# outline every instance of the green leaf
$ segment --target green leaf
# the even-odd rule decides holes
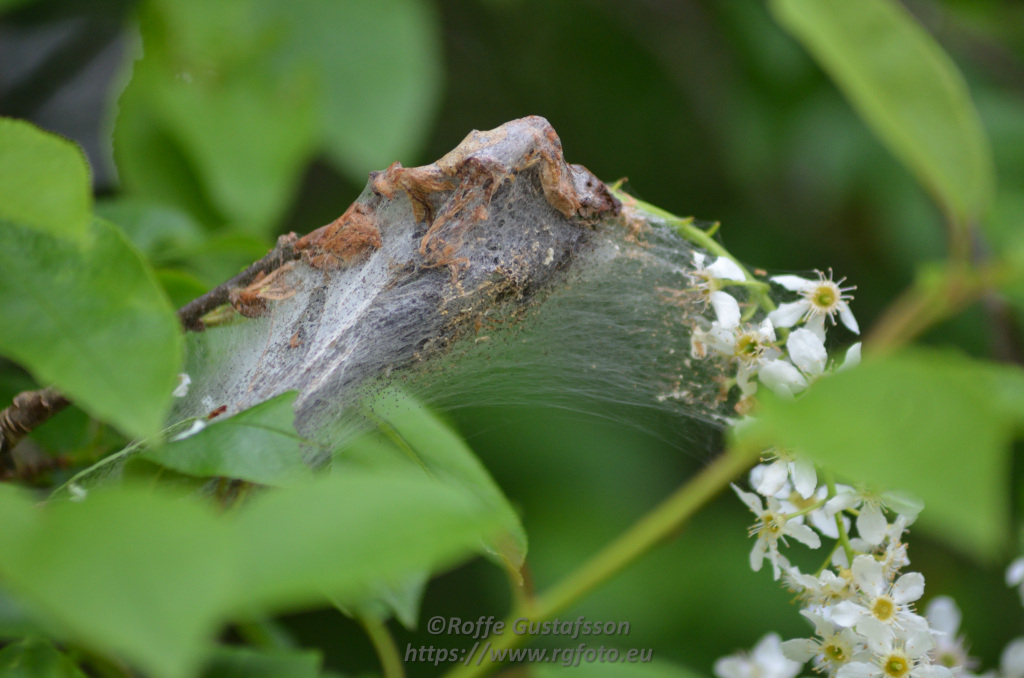
[[[395,391],[385,391],[365,406],[378,423],[378,432],[362,438],[348,445],[340,454],[337,464],[354,463],[365,467],[398,466],[418,467],[442,484],[467,490],[477,497],[483,504],[500,515],[503,528],[487,545],[490,551],[498,556],[511,572],[518,577],[528,549],[527,536],[516,512],[486,469],[462,438],[430,410],[411,397]]]
[[[203,678],[277,678],[283,676],[290,678],[319,678],[322,660],[319,652],[313,651],[256,650],[241,647],[220,647],[215,652],[202,674]]]
[[[650,648],[642,650],[637,648],[631,660],[627,658],[632,648],[618,648],[615,661],[587,661],[582,656],[576,665],[576,654],[570,654],[570,659],[563,661],[560,653],[558,665],[550,661],[537,663],[531,670],[535,678],[560,678],[577,675],[581,666],[586,666],[587,678],[704,678],[704,674],[679,666],[656,660],[639,662],[641,650],[649,658]],[[597,648],[586,648],[583,652],[593,649],[596,656]],[[603,656],[607,657],[608,648]],[[575,653],[575,647],[570,650]],[[550,648],[547,654],[550,658]]]
[[[313,478],[311,470],[303,459],[302,447],[309,444],[295,432],[293,425],[295,392],[289,392],[226,419],[216,419],[197,434],[144,451],[141,457],[186,474],[202,477],[221,477],[234,478],[265,485],[288,485]]]
[[[91,183],[88,165],[84,155],[77,145],[57,135],[43,131],[26,121],[0,118],[0,219],[19,223],[56,235],[80,237],[86,235],[92,207]]]
[[[188,249],[201,246],[205,236],[198,225],[187,213],[172,207],[137,198],[120,198],[97,201],[95,210],[97,215],[117,225],[130,241],[156,266],[180,262]]]
[[[1008,514],[1009,443],[1015,426],[1024,422],[1024,374],[1019,369],[974,361],[953,353],[916,350],[874,360],[816,383],[806,396],[792,403],[765,396],[757,421],[743,436],[760,443],[771,443],[803,451],[850,482],[865,483],[881,489],[905,490],[925,501],[920,522],[938,536],[983,559],[993,559],[1001,554],[1007,542]]]
[[[133,489],[91,493],[83,503],[62,502],[39,509],[7,487],[0,487],[0,515],[3,522],[19,518],[20,529],[0,532],[0,564],[10,588],[26,598],[42,614],[84,644],[104,652],[118,653],[157,676],[172,678],[194,674],[234,587],[234,562],[228,549],[230,534],[224,521],[216,521],[211,511],[195,503]]]
[[[384,0],[372,3],[325,3],[314,0],[304,0],[284,6],[288,10],[279,19],[292,25],[283,49],[296,62],[312,57],[317,65],[321,96],[320,109],[321,131],[330,159],[355,182],[365,182],[369,171],[384,168],[399,159],[409,164],[429,133],[441,95],[443,75],[439,21],[430,4],[417,0]]]
[[[306,0],[283,4],[272,0],[236,0],[218,3],[158,0],[148,5],[141,19],[144,52],[121,99],[114,143],[119,170],[129,190],[188,208],[201,220],[214,224],[226,220],[251,233],[265,234],[288,204],[304,165],[320,148],[355,181],[364,182],[369,171],[408,157],[426,140],[440,97],[442,71],[438,20],[427,4],[419,0],[390,0],[372,3],[328,3]]]
[[[132,78],[122,97],[115,136],[118,165],[130,190],[140,195],[188,207],[197,218],[214,223],[233,221],[250,233],[264,234],[286,208],[303,167],[315,149],[317,122],[314,75],[306,63],[282,70],[277,37],[281,27],[262,15],[256,0],[210,3],[191,1],[148,3],[141,17],[144,56],[135,64]]]
[[[962,226],[983,216],[991,201],[994,179],[991,150],[963,78],[950,58],[895,0],[772,0],[770,5],[778,21],[803,44],[836,83],[869,126],[888,148],[924,185],[952,219]]]
[[[82,245],[29,228],[0,221],[0,304],[6,330],[0,334],[0,352],[25,366],[40,383],[52,383],[90,414],[109,422],[131,436],[156,434],[162,426],[181,361],[182,341],[178,320],[150,270],[114,226],[96,219]]]
[[[232,529],[244,545],[240,560],[247,565],[239,574],[237,606],[241,609],[290,605],[321,600],[326,592],[344,600],[381,580],[398,581],[411,574],[451,563],[455,558],[473,550],[498,527],[498,516],[466,492],[441,485],[423,476],[416,477],[405,473],[371,473],[346,470],[344,474],[298,488],[275,491],[255,499],[235,520]]]
[[[7,678],[87,678],[85,674],[67,657],[60,652],[48,641],[36,638],[31,638],[9,645],[0,652],[0,674]]]

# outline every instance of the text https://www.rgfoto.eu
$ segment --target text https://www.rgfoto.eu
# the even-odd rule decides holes
[[[405,662],[430,662],[435,665],[458,662],[467,665],[480,665],[486,660],[495,663],[508,661],[560,663],[563,667],[578,666],[582,663],[605,662],[651,662],[653,653],[652,649],[631,649],[621,651],[615,648],[589,647],[584,642],[573,648],[493,648],[488,640],[482,644],[478,641],[471,649],[437,648],[432,645],[416,646],[408,644],[404,656]]]

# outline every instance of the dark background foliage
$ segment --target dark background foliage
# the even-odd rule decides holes
[[[643,0],[626,4],[609,0],[460,0],[384,3],[401,9],[400,42],[360,41],[328,25],[315,39],[325,46],[323,78],[351,70],[349,97],[388,102],[386,118],[400,133],[324,116],[325,137],[313,139],[279,168],[283,197],[277,212],[256,226],[218,203],[206,163],[196,158],[176,121],[162,124],[153,92],[128,91],[136,100],[116,106],[142,33],[145,46],[174,62],[178,29],[160,4],[107,1],[12,2],[0,21],[0,114],[28,119],[81,143],[91,161],[100,210],[124,228],[157,266],[168,292],[179,305],[263,254],[279,232],[306,232],[335,218],[361,192],[365,174],[398,159],[408,166],[430,162],[455,146],[467,132],[535,113],[547,117],[560,134],[567,156],[609,182],[625,176],[636,196],[675,213],[723,223],[721,239],[742,262],[778,273],[830,267],[857,285],[855,310],[864,328],[911,279],[916,266],[943,256],[942,217],[921,189],[872,136],[828,79],[756,0]],[[519,393],[510,407],[461,407],[448,413],[519,508],[531,540],[530,568],[538,586],[549,584],[614,536],[716,453],[715,436],[659,422],[629,427],[630,410],[610,414],[584,398],[576,411],[557,410]],[[633,624],[623,647],[654,647],[656,653],[707,673],[714,658],[755,642],[768,629],[792,638],[807,628],[768,576],[747,570],[744,512],[733,497],[723,497],[675,539],[611,582],[572,613]],[[1000,182],[995,221],[1019,227],[1024,208],[1024,8],[1017,2],[989,0],[915,0],[905,3],[963,69],[993,143]],[[958,597],[974,651],[991,667],[1005,641],[1023,630],[1016,596],[1001,584],[1001,562],[978,569],[970,558],[913,534],[911,558],[927,577],[929,596],[944,591]],[[429,587],[422,617],[502,615],[508,604],[501,572],[479,560],[441,577]],[[357,627],[330,610],[289,616],[285,623],[303,644],[325,648],[329,665],[374,669],[375,659]],[[119,438],[73,409],[33,435],[40,463],[56,453],[68,465],[115,449]],[[293,77],[274,52],[254,70],[271,74],[269,88],[287,85],[295,98],[278,102],[262,133],[284,139],[309,122],[308,100],[324,82]],[[925,340],[992,357],[985,316],[976,308],[931,333]],[[266,35],[243,25],[228,34],[210,33],[201,58],[215,59],[220,39],[244,71]],[[323,140],[332,135],[395,151],[379,161]],[[0,373],[3,400],[33,383],[9,363]],[[366,6],[363,18],[371,27],[397,21],[387,7]],[[399,644],[463,643],[397,630]],[[115,172],[113,143],[122,138],[120,173]],[[433,675],[434,668],[409,664],[410,675]],[[224,121],[191,121],[208,131]],[[194,110],[217,112],[217,102]],[[257,109],[279,94],[252,102]],[[317,5],[297,3],[297,14]],[[410,96],[389,98],[399,88]]]

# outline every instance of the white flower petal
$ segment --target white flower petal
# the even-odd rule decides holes
[[[883,592],[885,585],[883,565],[868,554],[855,557],[851,570],[855,582],[861,590],[870,595],[879,595]]]
[[[855,631],[866,639],[872,652],[881,655],[888,653],[892,648],[892,630],[888,625],[873,617],[868,616],[861,619],[855,624]]]
[[[840,302],[839,307],[839,317],[842,324],[855,334],[859,334],[859,326],[848,305],[844,302]]]
[[[912,659],[916,659],[921,657],[935,647],[935,640],[931,633],[925,630],[908,633],[904,646],[908,656]]]
[[[860,496],[854,491],[848,490],[840,492],[826,503],[824,508],[827,514],[832,515],[844,510],[855,507],[860,504],[861,500]]]
[[[802,456],[797,456],[793,462],[792,471],[793,485],[797,492],[805,499],[811,497],[814,493],[817,487],[817,480],[815,466],[810,460]]]
[[[1007,569],[1005,577],[1007,586],[1015,586],[1024,582],[1024,557],[1021,557],[1014,560]]]
[[[746,278],[741,268],[734,262],[726,257],[719,256],[712,265],[708,266],[706,270],[712,274],[715,278],[723,280],[744,281]]]
[[[723,329],[732,329],[739,325],[741,315],[738,303],[736,299],[726,292],[720,291],[715,291],[710,294],[710,302],[715,311],[718,322]]]
[[[856,520],[857,529],[860,536],[871,545],[876,545],[881,544],[885,537],[886,530],[888,524],[880,508],[877,504],[870,502],[865,502]]]
[[[1000,663],[1000,667],[1003,678],[1019,678],[1024,675],[1024,638],[1017,638],[1010,642],[1005,648],[1002,653]]]
[[[784,534],[790,536],[811,548],[819,548],[821,544],[819,535],[808,526],[788,521],[783,529]]]
[[[924,508],[923,502],[916,498],[904,493],[896,492],[885,492],[882,496],[884,503],[898,513],[908,518],[908,523],[913,521]]]
[[[811,332],[816,336],[824,343],[826,337],[825,316],[820,314],[817,314],[810,316],[804,325],[805,329]]]
[[[772,360],[765,363],[757,373],[760,381],[778,395],[785,398],[791,398],[807,387],[807,379],[791,363],[781,360]]]
[[[789,291],[800,292],[811,290],[818,285],[818,281],[813,281],[794,275],[783,275],[779,276],[774,276],[770,278],[771,282],[777,283]]]
[[[787,462],[780,459],[771,464],[763,467],[759,484],[755,488],[758,493],[765,496],[773,496],[779,493],[787,481],[789,472]]]
[[[705,257],[704,253],[698,251],[694,251],[693,256],[694,264],[697,269],[704,269],[704,265]]]
[[[785,656],[792,661],[804,663],[818,653],[819,645],[814,640],[802,638],[785,641],[781,644],[781,648]]]
[[[780,305],[777,309],[768,314],[768,319],[772,322],[775,327],[790,327],[800,321],[810,308],[810,303],[804,299],[799,301],[784,303]]]
[[[831,635],[835,632],[835,628],[831,621],[807,609],[804,609],[799,612],[811,621],[815,627],[815,632],[818,636],[827,637]]]
[[[719,678],[753,678],[752,671],[750,671],[749,662],[744,658],[733,656],[718,658],[713,667],[713,673]]]
[[[912,572],[902,575],[895,583],[892,590],[893,600],[900,605],[918,600],[923,595],[925,584],[925,580],[922,574],[916,572]]]
[[[762,500],[755,494],[746,492],[740,489],[733,483],[731,486],[744,504],[754,513],[760,515],[764,510]]]
[[[838,603],[832,607],[831,620],[837,624],[847,627],[852,627],[866,614],[866,610],[857,604],[847,600]],[[842,548],[838,550],[842,553]]]
[[[849,662],[839,668],[835,678],[880,678],[883,674],[881,669],[873,663],[861,662]]]
[[[812,332],[802,327],[793,331],[788,338],[786,345],[791,360],[804,374],[810,377],[817,377],[824,373],[827,360],[827,353],[823,342]]]
[[[841,372],[853,368],[860,364],[862,356],[861,355],[861,342],[858,342],[850,346],[845,355],[843,363],[836,371]]]
[[[749,556],[749,563],[753,572],[759,572],[763,564],[763,561],[766,555],[768,547],[767,541],[763,539],[758,539],[753,547]]]
[[[918,666],[910,672],[911,678],[954,678],[955,674],[947,667],[936,664]],[[970,675],[966,672],[963,672],[963,676]]]

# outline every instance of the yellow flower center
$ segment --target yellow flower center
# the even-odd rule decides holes
[[[902,678],[908,674],[912,668],[911,664],[907,658],[901,654],[895,653],[886,658],[882,667],[886,675],[892,678]]]
[[[872,608],[872,614],[881,621],[888,622],[895,615],[897,607],[892,599],[887,596],[879,596],[876,600]]]

